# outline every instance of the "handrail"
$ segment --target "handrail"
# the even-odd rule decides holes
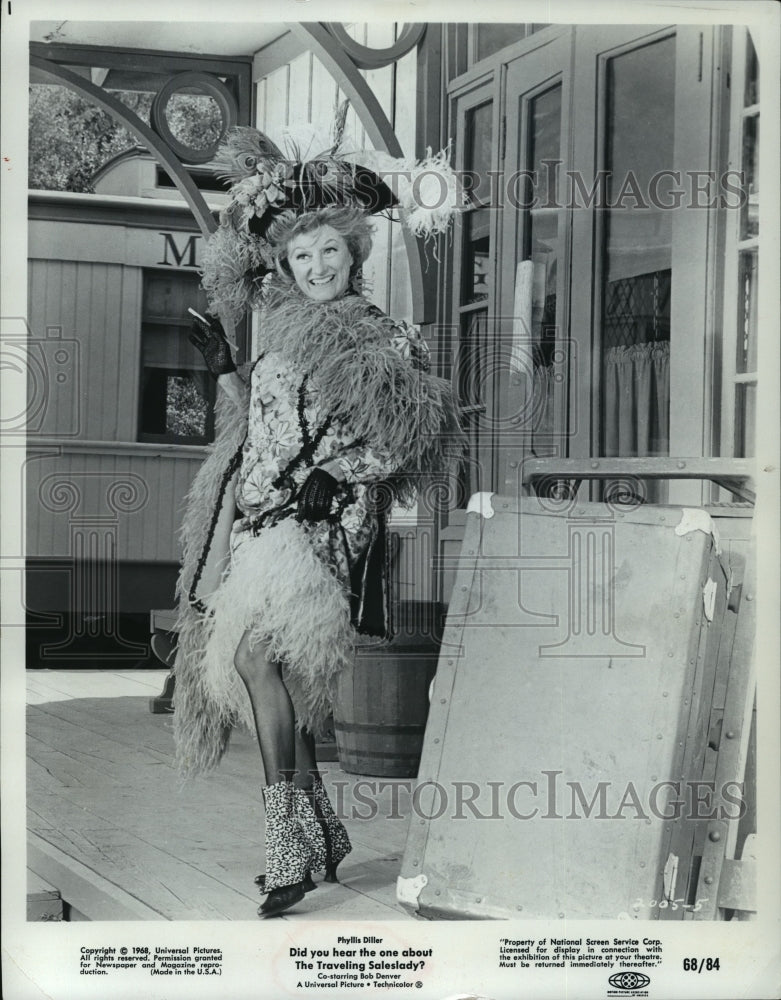
[[[522,463],[521,478],[522,485],[535,489],[545,481],[570,480],[605,480],[630,477],[638,479],[671,480],[692,479],[709,480],[744,500],[754,504],[756,496],[754,488],[755,464],[754,459],[715,457],[649,457],[539,458],[526,458]]]

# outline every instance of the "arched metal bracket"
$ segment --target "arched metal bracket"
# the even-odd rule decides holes
[[[141,143],[155,155],[187,202],[204,237],[208,237],[218,226],[192,177],[166,143],[122,102],[84,78],[54,62],[31,54],[30,65],[38,77],[55,84],[63,84],[95,103],[109,114],[136,137]]]
[[[425,33],[426,23],[406,23],[397,40],[391,46],[376,49],[359,43],[348,34],[342,23],[330,22],[325,25],[357,67],[365,70],[382,68],[389,65],[405,55],[419,43]]]

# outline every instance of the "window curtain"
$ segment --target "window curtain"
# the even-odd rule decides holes
[[[670,344],[668,340],[608,348],[604,355],[603,392],[605,442],[603,454],[607,457],[632,457],[661,456],[669,454],[669,378]]]

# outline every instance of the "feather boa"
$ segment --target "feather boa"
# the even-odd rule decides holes
[[[185,512],[180,533],[183,555],[176,590],[178,606],[177,626],[178,638],[174,671],[176,679],[174,701],[174,735],[178,767],[184,773],[193,773],[211,768],[219,761],[227,747],[231,729],[237,720],[235,711],[220,711],[212,701],[201,671],[205,639],[205,618],[190,604],[189,595],[198,563],[206,545],[209,526],[218,503],[222,475],[230,460],[242,443],[246,434],[247,407],[220,392],[216,413],[217,433],[208,455],[195,477],[185,500]]]
[[[242,540],[218,590],[206,602],[209,614],[205,621],[201,682],[212,711],[218,719],[240,723],[252,728],[253,720],[249,698],[234,666],[234,655],[245,630],[249,630],[251,648],[267,642],[269,658],[284,665],[283,675],[294,706],[297,725],[317,734],[321,732],[330,711],[336,677],[351,659],[355,637],[351,627],[349,600],[339,580],[316,554],[307,536],[309,528],[290,518],[254,536],[248,533]]]
[[[355,436],[388,455],[397,472],[392,481],[398,500],[409,504],[427,476],[446,473],[463,451],[463,435],[459,427],[454,392],[447,381],[419,370],[402,357],[392,343],[394,322],[361,295],[349,294],[333,302],[317,303],[305,297],[296,287],[288,287],[273,279],[267,290],[267,308],[261,319],[261,351],[273,351],[316,379],[325,411],[346,423]]]

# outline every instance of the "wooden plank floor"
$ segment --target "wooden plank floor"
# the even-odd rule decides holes
[[[183,783],[173,766],[172,716],[151,714],[147,702],[161,690],[166,671],[93,671],[37,670],[28,672],[28,734],[27,795],[30,868],[61,891],[64,900],[92,919],[168,919],[253,919],[260,899],[252,879],[262,868],[263,825],[258,755],[254,740],[241,731],[233,734],[229,751],[217,771]],[[406,837],[411,781],[363,778],[343,773],[336,763],[323,764],[324,777],[351,836],[353,851],[339,868],[340,885],[319,884],[318,890],[281,918],[365,920],[412,919],[395,901],[395,884]],[[386,782],[376,794],[364,782]]]

